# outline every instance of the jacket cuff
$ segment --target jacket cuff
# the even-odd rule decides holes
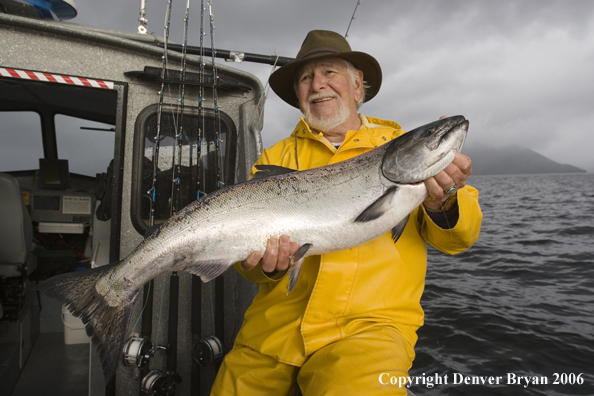
[[[234,266],[239,273],[247,280],[256,283],[275,282],[279,281],[287,274],[288,270],[280,271],[276,271],[272,273],[267,274],[262,271],[260,264],[256,265],[255,267],[248,271],[242,268],[241,262],[237,262]]]
[[[475,243],[479,236],[482,217],[482,212],[478,203],[478,191],[474,188],[467,185],[458,191],[457,198],[458,216],[458,220],[452,228],[441,228],[424,209],[420,218],[420,231],[423,239],[434,247],[443,252],[450,254],[457,254],[467,249]]]
[[[441,210],[437,211],[430,210],[423,205],[424,210],[428,217],[439,227],[443,229],[451,229],[455,227],[457,223],[459,216],[459,207],[457,201],[457,197],[456,194],[443,203]]]

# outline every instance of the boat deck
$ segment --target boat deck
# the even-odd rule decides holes
[[[79,340],[68,333],[68,344],[65,343],[65,325],[62,320],[62,304],[42,294],[38,296],[32,283],[28,295],[28,308],[23,310],[22,320],[15,322],[1,322],[0,331],[0,396],[36,396],[41,395],[84,396],[89,395],[89,365],[90,343],[75,343]],[[19,349],[19,343],[24,345]]]
[[[51,394],[65,396],[79,396],[88,395],[89,361],[89,344],[82,344],[64,345],[64,333],[60,332],[51,333],[40,333],[33,347],[11,396],[36,396],[46,394]]]

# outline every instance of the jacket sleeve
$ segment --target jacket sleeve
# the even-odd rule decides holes
[[[424,209],[419,210],[420,235],[425,241],[437,249],[443,252],[451,255],[463,252],[468,249],[477,241],[479,235],[483,215],[479,205],[478,196],[478,191],[473,187],[467,185],[458,191],[457,198],[457,203],[459,211],[459,217],[455,226],[449,229],[443,229],[434,223]]]

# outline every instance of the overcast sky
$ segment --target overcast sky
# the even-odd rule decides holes
[[[363,114],[395,120],[408,130],[443,115],[463,114],[471,121],[471,127],[467,144],[500,146],[515,145],[528,147],[558,162],[572,164],[594,173],[594,0],[501,0],[431,1],[361,0],[347,37],[353,49],[366,52],[377,58],[383,69],[383,85],[377,97],[362,107]],[[307,32],[313,29],[326,29],[345,34],[358,0],[213,0],[216,48],[272,55],[295,56]],[[136,31],[140,0],[76,0],[79,15],[71,22]],[[271,92],[265,110],[264,143],[268,146],[291,132],[300,113],[284,103]],[[166,1],[147,0],[148,30],[162,36]],[[173,0],[171,39],[182,43],[184,0]],[[191,0],[189,44],[199,45],[200,0]],[[265,82],[271,67],[263,65],[237,64],[238,68],[254,73]]]
[[[560,163],[567,163],[594,172],[594,1],[588,0],[502,0],[432,1],[361,0],[347,37],[353,49],[366,52],[377,58],[383,68],[383,84],[379,95],[360,109],[364,114],[396,121],[408,130],[444,115],[462,114],[472,122],[467,146],[526,146]],[[216,48],[271,55],[276,51],[282,56],[294,57],[308,31],[314,29],[334,30],[344,35],[358,0],[213,0]],[[76,0],[79,15],[70,22],[136,32],[140,0]],[[266,147],[289,134],[298,120],[299,112],[283,102],[271,91],[265,109],[264,143]],[[148,31],[163,36],[166,1],[147,0]],[[179,43],[183,41],[183,16],[186,0],[174,0],[170,39]],[[189,45],[199,45],[200,0],[191,0]],[[233,66],[257,75],[265,84],[271,66],[244,63]]]

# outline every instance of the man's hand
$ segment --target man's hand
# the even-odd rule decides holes
[[[452,196],[457,194],[457,190],[464,187],[466,184],[468,176],[472,173],[472,162],[470,158],[460,153],[456,153],[453,162],[442,171],[436,175],[424,181],[426,187],[430,196],[424,202],[425,207],[431,210],[439,210],[445,201]],[[456,190],[452,193],[446,193],[453,185]]]
[[[460,153],[456,153],[454,159],[451,164],[438,174],[424,181],[426,187],[429,194],[428,198],[424,202],[424,206],[430,210],[440,210],[444,202],[452,196],[456,195],[458,189],[463,188],[466,184],[467,178],[472,174],[472,162],[470,158]],[[447,117],[445,115],[439,118],[442,119]],[[456,190],[449,190],[453,187]]]
[[[252,269],[260,262],[262,271],[266,273],[271,273],[275,271],[283,271],[289,268],[290,262],[290,257],[299,249],[299,245],[295,242],[290,242],[290,237],[286,235],[282,235],[279,239],[275,238],[270,238],[263,256],[261,252],[252,252],[241,264],[244,270],[248,271]]]

